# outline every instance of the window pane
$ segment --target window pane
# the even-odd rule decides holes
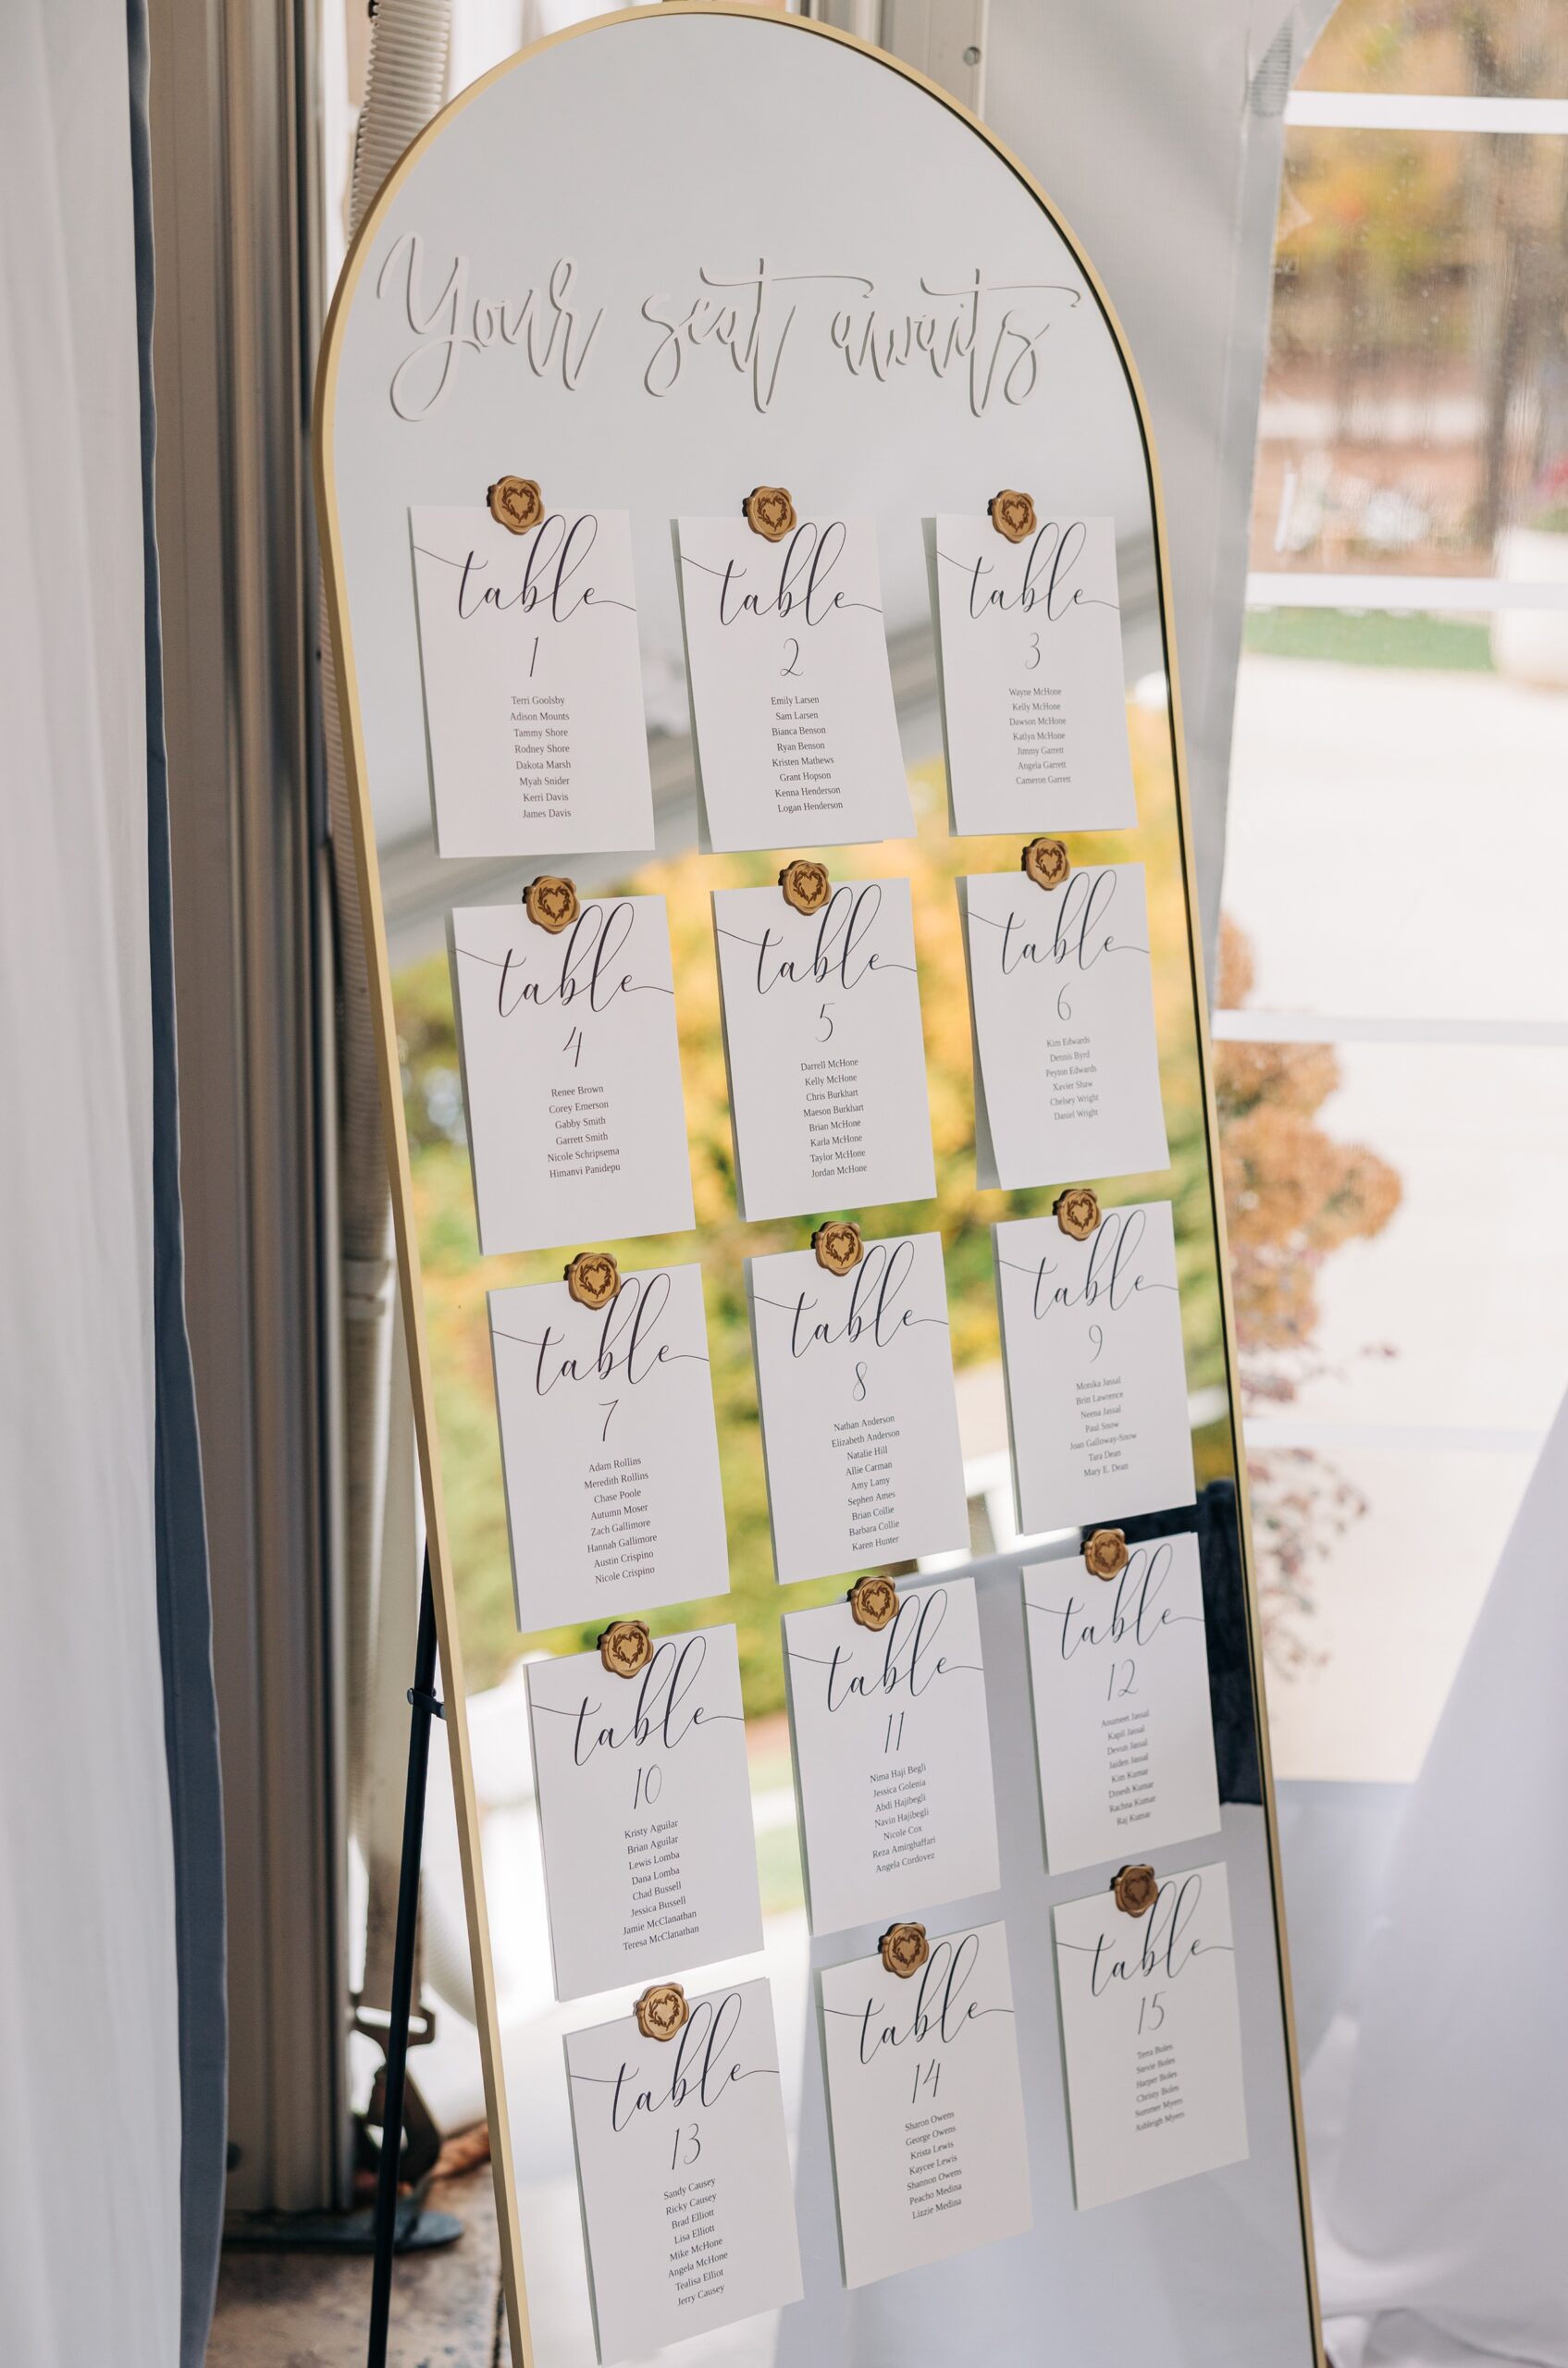
[[[1343,0],[1304,64],[1299,87],[1321,91],[1403,92],[1450,95],[1550,97],[1568,94],[1568,12],[1559,0],[1490,0],[1483,10],[1471,0]]]
[[[1257,570],[1491,575],[1568,582],[1568,142],[1561,138],[1333,130],[1298,127],[1288,130],[1270,339],[1254,492],[1251,564]]]
[[[1563,955],[1562,883],[1568,873],[1568,692],[1518,678],[1515,666],[1568,678],[1568,611],[1503,611],[1488,620],[1280,610],[1253,615],[1239,681],[1227,846],[1226,907],[1250,944],[1250,1007],[1325,1015],[1568,1022],[1568,961]]]
[[[1532,1469],[1528,1453],[1471,1454],[1357,1448],[1303,1459],[1260,1458],[1253,1498],[1290,1492],[1326,1507],[1304,1561],[1289,1589],[1280,1584],[1266,1524],[1254,1514],[1272,1640],[1267,1665],[1271,1746],[1276,1778],[1404,1782],[1416,1775]]]
[[[1245,1407],[1264,1437],[1300,1435],[1296,1426],[1365,1424],[1533,1435],[1546,1431],[1568,1382],[1568,1238],[1558,1215],[1568,1201],[1568,1049],[1360,1043],[1328,1046],[1220,1044],[1216,1075],[1226,1122],[1226,1175]]]

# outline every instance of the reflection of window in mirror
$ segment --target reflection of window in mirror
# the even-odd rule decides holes
[[[1568,1185],[1559,1129],[1543,1123],[1568,1091],[1568,1002],[1557,893],[1568,843],[1561,770],[1568,689],[1568,26],[1532,0],[1488,7],[1343,0],[1290,101],[1269,352],[1256,462],[1247,638],[1239,687],[1216,1039],[1239,1332],[1269,1653],[1276,1769],[1284,1777],[1409,1781],[1417,1770],[1562,1387],[1568,1258],[1528,1217]]]

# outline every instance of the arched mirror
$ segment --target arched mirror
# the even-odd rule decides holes
[[[915,2350],[957,2359],[1308,2368],[1318,2353],[1252,1582],[1248,1572],[1158,484],[1133,367],[1091,265],[1043,195],[961,108],[876,51],[768,10],[675,6],[606,18],[522,55],[461,95],[393,171],[350,255],[326,340],[318,403],[323,545],[383,1041],[402,1274],[517,2359],[553,2368],[628,2358],[849,2368]],[[486,1789],[464,1708],[481,1692],[509,1773]]]

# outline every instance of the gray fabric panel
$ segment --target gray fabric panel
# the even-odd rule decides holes
[[[154,1242],[157,1596],[175,1868],[181,2116],[181,2368],[202,2368],[210,2327],[221,2241],[226,2184],[228,2021],[224,1836],[205,1523],[193,1375],[185,1319],[167,779],[164,730],[158,563],[154,503],[155,423],[152,366],[154,275],[148,106],[149,50],[146,0],[127,0],[142,438],[142,490],[146,562],[144,606],[151,990],[154,1067]]]

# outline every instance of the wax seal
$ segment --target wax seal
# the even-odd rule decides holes
[[[899,1597],[894,1580],[889,1576],[869,1574],[860,1578],[848,1591],[847,1600],[855,1622],[873,1631],[884,1630],[896,1616],[899,1607]]]
[[[1044,890],[1052,890],[1064,883],[1072,867],[1067,845],[1060,839],[1043,836],[1036,838],[1024,846],[1021,855],[1021,869],[1028,878]]]
[[[988,513],[994,529],[1011,542],[1019,543],[1036,531],[1036,513],[1031,497],[1026,493],[1007,488],[994,496],[988,506]]]
[[[525,894],[524,904],[528,919],[552,934],[561,933],[577,919],[581,907],[574,882],[571,879],[546,875],[530,882]]]
[[[621,1286],[617,1261],[611,1252],[585,1251],[576,1254],[564,1269],[563,1276],[573,1301],[595,1312],[608,1305],[617,1295]]]
[[[670,1982],[652,1985],[645,1991],[636,2003],[634,2011],[638,2029],[645,2037],[662,2041],[673,2039],[688,2021],[691,2010],[680,1983]]]
[[[1083,1548],[1083,1558],[1089,1575],[1103,1581],[1108,1581],[1118,1575],[1128,1565],[1129,1554],[1124,1532],[1119,1529],[1099,1528],[1092,1534]]]
[[[1153,1907],[1159,1891],[1158,1880],[1152,1867],[1144,1863],[1122,1867],[1110,1885],[1117,1909],[1136,1918],[1141,1918]]]
[[[811,1244],[818,1264],[830,1273],[841,1276],[849,1273],[864,1255],[864,1245],[858,1226],[850,1220],[827,1221],[812,1233]]]
[[[772,542],[780,541],[796,528],[796,515],[790,494],[784,487],[758,487],[747,496],[743,506],[747,522],[753,531]]]
[[[893,1926],[883,1935],[879,1944],[882,1961],[885,1969],[902,1979],[909,1978],[929,1961],[931,1950],[924,1925],[918,1923],[900,1923]]]
[[[821,910],[828,902],[832,893],[832,885],[827,867],[820,862],[809,859],[794,859],[778,873],[778,882],[786,902],[796,911],[809,916]]]
[[[614,1621],[600,1635],[598,1641],[601,1662],[607,1673],[628,1679],[639,1673],[652,1658],[653,1647],[648,1625],[642,1620],[628,1618]]]
[[[544,507],[540,487],[535,480],[508,475],[488,488],[488,500],[491,517],[513,533],[520,535],[531,530],[539,524],[544,514]]]
[[[1085,1240],[1097,1229],[1101,1222],[1101,1213],[1096,1194],[1091,1187],[1070,1188],[1060,1194],[1053,1204],[1053,1212],[1062,1231],[1075,1240]]]

